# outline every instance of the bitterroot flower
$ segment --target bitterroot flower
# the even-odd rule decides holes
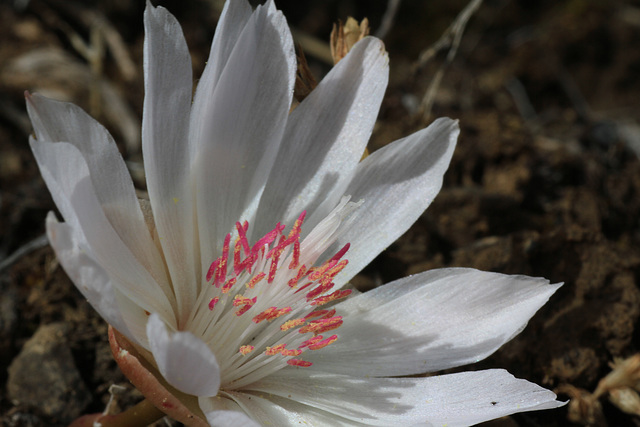
[[[238,426],[243,425],[469,425],[516,412],[561,407],[553,393],[499,369],[426,377],[406,377],[472,363],[485,358],[518,333],[558,287],[544,279],[488,273],[469,269],[440,269],[407,277],[362,294],[346,286],[351,278],[414,223],[438,193],[459,133],[456,121],[440,118],[427,128],[392,143],[360,161],[376,118],[388,79],[388,58],[381,40],[369,36],[358,42],[301,104],[290,112],[296,68],[293,40],[284,18],[271,1],[253,11],[245,0],[228,0],[216,31],[208,63],[193,99],[191,60],[181,28],[174,17],[163,8],[146,5],[144,53],[145,94],[142,133],[148,200],[139,201],[122,157],[109,133],[77,106],[27,94],[27,107],[36,133],[30,142],[43,177],[65,222],[49,214],[46,224],[50,242],[70,278],[112,328],[111,342],[122,369],[153,404],[188,425]]]

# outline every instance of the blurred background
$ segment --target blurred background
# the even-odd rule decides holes
[[[613,359],[630,357],[638,351],[640,306],[640,28],[640,2],[587,0],[429,0],[275,0],[284,13],[317,81],[332,67],[328,41],[334,22],[368,18],[372,34],[382,37],[389,52],[391,79],[368,151],[416,131],[441,115],[459,119],[462,133],[441,194],[410,231],[375,260],[353,283],[363,291],[397,278],[431,268],[463,266],[505,273],[541,276],[565,284],[522,333],[487,360],[463,369],[506,368],[513,374],[557,391],[564,400],[571,396],[577,404],[557,410],[520,414],[490,423],[495,426],[640,425],[640,399],[632,389],[623,403],[604,394],[600,401],[587,397],[610,371]],[[123,409],[142,399],[118,370],[108,348],[106,326],[69,281],[44,238],[44,218],[54,207],[27,144],[31,128],[24,106],[24,90],[77,103],[108,128],[117,141],[138,188],[145,190],[140,143],[140,127],[143,99],[143,1],[6,0],[0,6],[0,368],[0,426],[62,426],[82,413],[102,411],[110,398],[109,387],[115,383],[116,405]],[[223,1],[214,0],[155,1],[169,9],[181,23],[192,55],[195,80],[202,73]],[[624,373],[632,385],[639,383],[633,372]]]

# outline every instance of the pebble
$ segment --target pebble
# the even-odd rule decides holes
[[[34,407],[42,414],[66,423],[78,417],[90,402],[90,395],[75,365],[72,354],[67,342],[66,337],[70,329],[68,324],[60,322],[41,326],[36,332],[24,345],[21,351],[12,362],[8,370],[8,395],[14,404],[19,404]]]

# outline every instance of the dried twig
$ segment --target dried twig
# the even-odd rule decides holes
[[[527,93],[526,89],[520,80],[516,78],[512,78],[504,85],[512,97],[515,104],[526,125],[533,134],[537,134],[540,129],[538,116],[534,107]]]
[[[0,272],[7,268],[17,261],[21,258],[36,250],[46,246],[49,244],[46,234],[43,234],[20,247],[10,255],[6,258],[0,262]]]
[[[33,90],[38,91],[48,96],[64,100],[72,100],[89,90],[96,78],[87,65],[65,52],[55,48],[42,48],[29,51],[9,61],[0,72],[1,77],[5,84],[16,88]],[[140,124],[130,107],[109,81],[101,78],[97,83],[102,101],[102,110],[108,122],[118,129],[129,152],[138,152],[140,145]]]
[[[375,36],[383,40],[393,26],[399,5],[400,5],[401,0],[388,0],[387,8],[382,18],[381,24],[377,31],[376,30]]]
[[[459,47],[464,31],[469,20],[482,4],[482,0],[471,0],[471,2],[463,9],[450,26],[436,43],[421,53],[414,68],[416,71],[424,66],[439,52],[448,48],[448,53],[445,62],[440,66],[426,92],[422,100],[419,114],[422,114],[425,120],[429,118],[434,99],[445,71],[454,59]]]
[[[592,121],[593,117],[593,114],[587,102],[581,92],[575,81],[567,70],[561,67],[559,77],[559,81],[566,95],[567,95],[580,119],[587,123]]]
[[[104,44],[109,49],[121,74],[126,81],[130,81],[134,79],[137,73],[135,64],[131,58],[126,44],[118,32],[105,16],[96,10],[83,7],[81,3],[56,0],[46,0],[51,4],[63,10],[91,31],[91,38],[89,46],[84,43],[77,33],[73,31],[67,32],[68,29],[63,29],[76,49],[91,63],[91,59],[97,55],[104,56]],[[84,46],[78,48],[77,42],[81,42]]]

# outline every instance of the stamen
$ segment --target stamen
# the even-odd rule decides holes
[[[251,251],[253,252],[257,252],[266,246],[271,244],[278,236],[285,227],[285,226],[278,223],[274,229],[256,242],[253,247]]]
[[[288,285],[293,288],[295,287],[298,281],[302,279],[306,272],[306,266],[303,264],[298,271],[295,277],[291,279],[288,281]]]
[[[236,228],[238,232],[238,239],[241,244],[243,249],[246,254],[248,254],[251,252],[251,248],[249,244],[248,240],[246,236],[246,232],[248,231],[249,222],[245,220],[243,224],[242,225],[238,222],[236,222]]]
[[[242,271],[243,267],[241,261],[241,257],[242,243],[239,237],[235,242],[234,247],[234,274],[239,275]]]
[[[280,223],[252,244],[248,240],[249,221],[236,222],[233,242],[230,233],[225,236],[220,255],[211,264],[206,275],[206,280],[217,288],[206,291],[214,294],[207,305],[211,311],[218,305],[214,321],[206,323],[207,342],[221,347],[212,349],[220,359],[223,385],[231,390],[240,388],[287,364],[296,367],[310,367],[312,362],[296,358],[308,350],[319,350],[336,342],[339,335],[323,336],[343,325],[343,318],[336,314],[336,309],[321,309],[320,306],[348,296],[352,290],[333,290],[337,277],[349,263],[344,259],[350,244],[345,245],[328,260],[315,264],[329,246],[335,242],[343,214],[354,206],[343,199],[340,205],[301,241],[301,232],[307,211],[301,213],[290,230],[285,234],[285,226]],[[270,323],[279,317],[284,317],[274,325]],[[294,333],[295,328],[299,334],[310,334],[303,337]],[[280,357],[265,359],[264,355]],[[287,349],[287,344],[295,348]],[[261,283],[262,288],[255,289]],[[240,354],[234,353],[235,348]]]
[[[305,323],[307,321],[303,318],[300,318],[296,319],[292,319],[287,321],[282,325],[280,327],[281,330],[284,331],[288,330],[301,325]]]
[[[236,311],[235,314],[236,316],[240,316],[242,315],[250,309],[251,307],[250,305],[246,305]]]
[[[322,310],[314,311],[305,316],[305,319],[309,319],[314,317],[327,318],[335,316],[336,310],[334,309],[330,310]]]
[[[219,300],[219,297],[215,297],[211,299],[208,305],[209,310],[213,310],[215,306]]]
[[[310,304],[314,306],[323,305],[336,300],[344,298],[351,294],[352,290],[346,289],[348,290],[338,290],[329,295],[323,296],[317,298]]]
[[[314,345],[318,343],[323,340],[323,336],[321,335],[317,335],[305,341],[298,346],[298,348],[303,348],[311,346],[309,345]]]
[[[348,265],[348,260],[341,260],[325,274],[329,277],[332,279]]]
[[[306,216],[306,210],[304,210],[299,216],[296,220],[289,235],[289,237],[293,236],[295,233],[295,235],[299,235],[301,230],[302,223],[303,223]]]
[[[260,273],[253,277],[247,284],[247,288],[252,289],[254,288],[256,284],[262,280],[267,275],[263,272],[260,272]]]
[[[299,263],[300,255],[300,243],[297,239],[294,243],[292,259],[290,263],[288,268],[290,269],[294,269],[298,267]]]
[[[250,345],[244,345],[239,348],[239,352],[243,355],[246,355],[254,350],[255,347]]]
[[[311,321],[307,326],[301,328],[298,332],[301,333],[313,332],[314,334],[318,334],[332,330],[336,329],[342,325],[343,321],[341,316],[336,316],[331,318],[325,319],[320,319]]]
[[[275,278],[276,273],[277,271],[279,258],[281,253],[277,253],[279,254],[274,255],[270,266],[268,278],[268,283],[272,283]]]
[[[279,344],[273,347],[266,347],[266,349],[265,354],[269,356],[274,356],[272,355],[280,354],[282,350],[284,350],[286,346],[286,344]]]
[[[257,301],[257,297],[251,298],[247,298],[239,295],[235,295],[233,303],[233,306],[243,306],[235,312],[236,316],[240,316],[250,309]]]
[[[227,267],[229,250],[230,240],[231,235],[227,234],[224,241],[222,254],[219,259],[220,259],[217,269],[216,273],[215,282],[216,287],[218,287],[225,282],[227,273]]]
[[[206,276],[206,280],[207,282],[211,280],[212,277],[216,270],[219,263],[219,259],[215,259],[210,266]]]
[[[233,302],[233,306],[237,307],[243,305],[253,305],[257,301],[257,297],[251,298],[243,297],[245,296],[236,295]]]
[[[289,359],[288,361],[287,359],[287,364],[294,366],[301,367],[308,367],[312,365],[312,362],[310,362],[298,359]]]
[[[307,294],[306,297],[307,301],[313,300],[313,299],[322,294],[328,291],[333,287],[333,283],[331,281],[330,283],[322,284],[319,285]]]
[[[237,278],[236,277],[232,277],[234,278],[229,279],[222,288],[222,292],[223,294],[228,293],[231,288],[237,282]]]
[[[250,273],[252,268],[256,261],[258,257],[258,251],[254,252],[251,252],[243,261],[239,262],[237,266],[234,265],[234,271],[236,275],[242,274],[243,269]],[[234,262],[235,264],[235,259]]]
[[[314,284],[313,282],[309,282],[307,283],[297,290],[294,292],[297,293],[303,291],[305,289],[310,286]]]
[[[335,254],[329,261],[335,261],[341,259],[348,250],[350,247],[350,243],[346,243],[344,247]]]
[[[317,343],[309,345],[309,349],[312,350],[317,350],[325,347],[337,341],[338,337],[337,335],[333,335],[330,337],[322,340]]]
[[[295,222],[286,239],[282,236],[278,244],[271,252],[281,254],[284,249],[288,246],[298,241],[300,234],[302,224],[306,215],[306,211],[303,211]]]
[[[327,271],[328,270],[337,264],[337,261],[332,261],[330,260],[323,264],[322,266],[310,269],[308,275],[308,279],[312,281],[315,281],[321,278]]]
[[[279,309],[276,307],[270,307],[261,313],[257,315],[252,319],[254,323],[258,324],[264,320],[271,321],[279,317],[292,311],[292,307],[286,307]]]

